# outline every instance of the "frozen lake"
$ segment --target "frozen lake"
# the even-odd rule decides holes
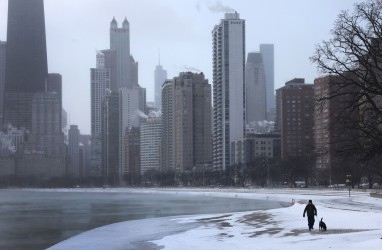
[[[131,220],[169,216],[197,214],[220,213],[267,209],[283,207],[279,201],[270,201],[235,198],[223,198],[200,195],[187,195],[187,193],[169,194],[146,192],[140,193],[127,191],[130,189],[115,189],[110,191],[101,189],[90,189],[88,190],[0,190],[0,249],[44,249],[70,237],[95,228],[113,223]]]

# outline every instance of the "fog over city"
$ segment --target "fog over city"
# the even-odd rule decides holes
[[[69,114],[71,124],[78,124],[82,134],[90,134],[90,68],[95,68],[96,58],[96,51],[109,48],[109,33],[110,23],[114,16],[120,26],[126,16],[130,24],[130,52],[139,65],[139,84],[147,90],[147,101],[154,101],[154,70],[159,61],[168,72],[168,78],[172,78],[185,71],[203,72],[212,85],[212,65],[211,32],[224,16],[224,12],[236,10],[241,18],[246,20],[246,53],[259,50],[259,44],[272,43],[275,47],[275,89],[283,86],[285,82],[297,77],[305,78],[307,83],[311,83],[319,75],[315,66],[308,59],[314,53],[314,45],[330,37],[329,33],[340,10],[351,9],[355,1],[325,0],[317,1],[295,0],[286,1],[280,0],[261,1],[236,0],[216,1],[186,0],[159,0],[45,0],[45,17],[47,41],[48,71],[59,73],[63,76],[63,106]],[[0,0],[0,40],[6,42],[8,0]]]
[[[382,227],[382,0],[48,0],[0,0],[0,249],[57,249],[128,250],[157,249],[239,250],[270,249],[318,250],[323,248],[355,250],[360,248],[375,249],[381,245]]]

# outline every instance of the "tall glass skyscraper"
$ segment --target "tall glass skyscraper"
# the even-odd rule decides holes
[[[117,66],[116,71],[117,78],[116,79],[117,87],[118,89],[123,87],[132,88],[131,70],[130,47],[130,42],[129,23],[126,18],[125,18],[120,29],[114,17],[110,25],[110,49],[116,50],[117,61],[116,66]]]
[[[7,56],[6,61],[4,108],[4,124],[10,124],[15,127],[23,127],[30,131],[32,124],[32,102],[34,93],[44,92],[46,88],[47,78],[48,73],[45,29],[44,6],[43,0],[11,0],[8,5],[7,47],[6,52]]]
[[[225,19],[222,19],[219,25],[216,25],[212,32],[213,42],[213,104],[214,108],[213,113],[213,164],[215,170],[224,170],[227,166],[231,165],[231,152],[230,148],[231,142],[244,138],[245,124],[245,20],[239,19],[239,12],[225,14]]]

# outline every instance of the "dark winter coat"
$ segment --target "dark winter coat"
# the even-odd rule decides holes
[[[317,215],[317,211],[316,207],[312,204],[308,204],[305,209],[303,215],[304,217],[306,212],[307,214],[307,216],[312,216]]]

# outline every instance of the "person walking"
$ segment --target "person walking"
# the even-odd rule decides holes
[[[305,217],[305,213],[307,213],[307,217],[308,221],[309,230],[313,229],[313,226],[315,221],[314,216],[317,216],[317,210],[315,206],[312,202],[310,199],[304,210],[303,217]]]

